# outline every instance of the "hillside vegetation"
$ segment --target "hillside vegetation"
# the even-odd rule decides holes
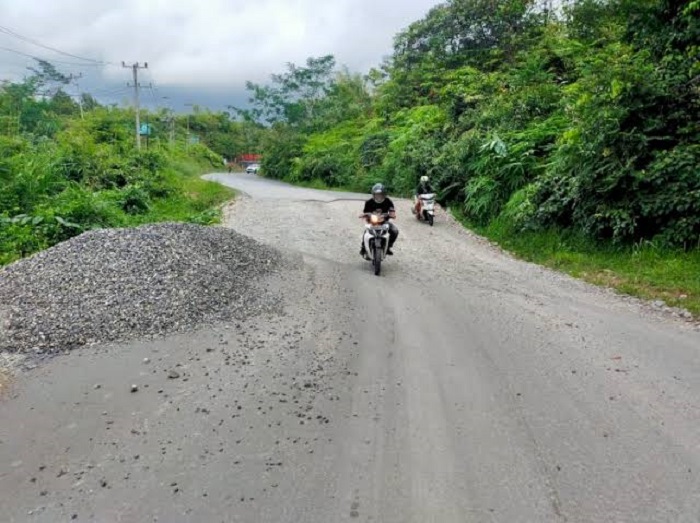
[[[102,107],[87,93],[77,100],[64,92],[69,79],[48,62],[40,61],[30,77],[20,83],[4,82],[0,88],[0,266],[94,228],[134,226],[150,222],[179,221],[206,224],[217,222],[219,216],[218,205],[230,197],[232,193],[219,185],[201,180],[198,176],[204,172],[223,169],[223,156],[230,158],[248,151],[252,137],[261,127],[233,121],[229,114],[217,114],[195,108],[195,115],[175,116],[164,110],[154,113],[142,112],[142,121],[152,126],[152,137],[142,139],[142,148],[138,151],[135,144],[133,111],[115,107]],[[200,143],[189,143],[186,139],[192,135],[200,138]]]
[[[438,185],[441,200],[455,210],[464,223],[497,240],[523,256],[644,296],[657,296],[700,312],[700,1],[659,0],[582,0],[565,2],[560,10],[551,10],[552,2],[529,0],[447,0],[395,37],[393,55],[365,77],[337,70],[333,56],[310,58],[304,66],[290,65],[267,85],[250,84],[252,109],[241,113],[250,120],[271,125],[265,140],[263,170],[266,175],[298,183],[310,183],[368,191],[373,182],[383,181],[394,194],[409,195],[423,173]],[[583,271],[580,260],[593,264]]]

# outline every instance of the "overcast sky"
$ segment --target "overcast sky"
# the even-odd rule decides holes
[[[116,102],[129,95],[119,91],[131,77],[129,71],[118,66],[122,62],[148,62],[150,68],[142,76],[143,83],[153,82],[157,89],[144,94],[144,102],[152,104],[166,96],[176,109],[186,101],[222,108],[228,103],[240,104],[245,98],[244,85],[246,80],[265,81],[271,73],[282,71],[286,62],[303,63],[307,57],[334,53],[338,62],[363,73],[391,52],[392,38],[398,31],[425,15],[439,0],[59,0],[0,0],[0,46],[53,61],[64,71],[84,74],[82,86]],[[21,79],[31,59],[0,48],[0,79]],[[6,33],[5,28],[44,45],[76,55],[117,64],[91,67],[86,62],[53,52]]]

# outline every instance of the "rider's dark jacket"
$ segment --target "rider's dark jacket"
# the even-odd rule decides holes
[[[419,184],[416,190],[416,195],[427,194],[434,193],[434,191],[430,183],[426,183],[425,185],[421,184]]]
[[[366,201],[364,207],[363,213],[373,213],[380,209],[382,213],[388,213],[395,210],[394,205],[390,198],[386,197],[381,203],[378,203],[372,198]]]

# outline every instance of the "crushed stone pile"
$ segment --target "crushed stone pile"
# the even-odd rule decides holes
[[[263,293],[256,292],[256,281],[282,266],[282,253],[229,229],[177,223],[164,223],[129,229],[107,229],[90,231],[0,270],[0,351],[50,353],[86,345],[191,329],[206,321],[244,318],[268,308]]]

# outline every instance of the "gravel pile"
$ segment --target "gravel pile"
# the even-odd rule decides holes
[[[243,318],[265,308],[264,298],[255,288],[256,280],[281,266],[281,253],[229,229],[185,224],[166,223],[127,229],[107,229],[88,232],[31,257],[10,265],[0,272],[0,351],[46,353],[74,348],[82,345],[185,330],[209,320]]]

